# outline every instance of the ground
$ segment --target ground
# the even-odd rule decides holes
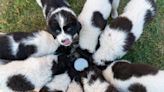
[[[157,0],[157,4],[158,8],[157,15],[153,21],[144,28],[144,32],[141,37],[133,46],[126,56],[121,59],[126,59],[131,61],[134,63],[144,63],[153,65],[160,68],[160,69],[164,69],[164,0]],[[34,0],[0,0],[0,32],[5,32],[24,31],[34,31],[40,29],[46,29],[46,23],[42,13],[41,9]],[[76,13],[79,14],[82,8],[85,1],[86,0],[67,0],[70,2],[71,6]],[[121,13],[128,0],[121,0],[121,4],[119,8],[119,13]]]

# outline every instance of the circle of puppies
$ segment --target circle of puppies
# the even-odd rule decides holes
[[[149,65],[141,64],[132,64],[128,61],[124,60],[115,60],[122,57],[126,54],[133,44],[133,43],[139,39],[143,31],[145,24],[152,20],[156,13],[156,0],[130,0],[124,9],[123,13],[118,16],[117,10],[120,0],[86,0],[86,1],[82,10],[78,17],[70,7],[69,3],[65,0],[36,0],[38,4],[42,9],[45,18],[47,23],[47,31],[24,32],[4,33],[0,33],[0,91],[5,92],[24,92],[28,91],[47,92],[164,92],[164,72]],[[110,14],[113,19],[110,24],[106,24]]]

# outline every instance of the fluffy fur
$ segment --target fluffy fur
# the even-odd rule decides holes
[[[125,55],[135,41],[138,40],[141,35],[143,31],[144,25],[154,17],[156,13],[156,5],[154,1],[155,0],[130,0],[124,10],[124,13],[122,14],[111,22],[110,26],[107,26],[104,31],[101,35],[100,39],[100,46],[93,56],[95,64],[101,65],[104,64],[105,61],[111,61],[121,57]]]
[[[34,32],[17,32],[5,34],[1,34],[0,37],[1,41],[0,39],[0,59],[6,59],[1,61],[3,61],[4,64],[6,62],[7,64],[7,61],[4,60],[6,60],[21,60],[25,59],[29,57],[36,57],[43,56],[49,54],[51,54],[55,52],[59,46],[60,45],[57,40],[54,39],[52,35],[45,31],[38,31]]]
[[[69,6],[68,2],[65,0],[36,0],[40,7],[42,7],[44,17],[45,17],[47,22],[48,28],[48,32],[49,32],[55,37],[53,38],[57,38],[57,39],[61,45],[66,46],[70,46],[72,44],[73,40],[77,35],[79,32],[81,28],[81,25],[76,18],[76,14],[73,12]]]
[[[56,75],[52,81],[51,81],[44,86],[40,91],[41,92],[50,92],[54,91],[71,92],[117,92],[115,88],[106,81],[102,75],[102,74],[101,70],[97,68],[94,64],[89,61],[89,59],[82,55],[81,56],[78,50],[74,50],[76,51],[70,55],[64,56],[66,55],[61,55],[58,59],[59,65],[56,65],[59,67],[55,68],[59,70],[58,73],[60,73],[60,75]],[[90,66],[81,71],[77,71],[74,67],[75,60],[79,58],[86,58]],[[61,90],[57,89],[59,88],[64,88]],[[56,85],[59,84],[61,85]],[[64,80],[65,79],[67,80]],[[57,90],[54,90],[55,89]]]
[[[42,89],[40,92],[50,92],[54,91],[69,92],[117,92],[117,91],[110,83],[106,81],[102,75],[101,69],[100,71],[96,66],[95,68],[91,67],[93,68],[89,67],[91,68],[85,69],[85,70],[81,72],[76,72],[78,71],[71,73],[72,71],[70,73],[70,69],[67,69],[65,73],[55,76],[53,80],[44,87]],[[56,84],[60,84],[61,85],[56,85]],[[60,89],[60,90],[57,90],[58,89]],[[72,76],[72,78],[70,77]],[[55,91],[54,89],[55,89],[56,89]],[[62,91],[61,89],[63,89]],[[64,76],[66,77],[63,77]],[[71,78],[71,81],[70,79]]]
[[[82,77],[82,83],[84,90],[84,92],[117,92],[117,91],[110,83],[105,80],[102,74],[101,70],[96,67],[90,67],[90,69],[86,70],[85,70],[83,75],[81,75]]]
[[[79,58],[83,58],[87,60],[89,65],[90,66],[84,69],[85,70],[79,71],[75,70],[77,75],[73,76],[73,81],[72,79],[70,86],[69,84],[68,91],[66,92],[117,92],[117,91],[110,83],[105,80],[103,76],[101,71],[106,68],[102,67],[98,67],[94,64],[93,64],[92,60],[93,61],[91,57],[90,58],[90,53],[82,52],[84,51],[79,48],[77,48],[74,53],[71,54],[70,59],[71,57],[72,61],[74,61]]]
[[[98,38],[100,34],[104,29],[107,23],[107,20],[111,12],[112,9],[112,17],[115,18],[118,16],[117,10],[119,3],[120,0],[86,0],[86,2],[79,16],[78,15],[78,19],[82,25],[82,30],[81,28],[79,42],[81,49],[86,50],[87,50],[91,53],[95,53],[94,52],[96,49],[96,47],[98,43]],[[92,6],[94,5],[95,7]]]
[[[53,55],[43,56],[45,57],[34,58],[32,57],[22,61],[14,61],[5,65],[0,65],[0,89],[4,91],[2,92],[12,92],[16,91],[18,92],[22,91],[23,92],[31,90],[37,90],[41,88],[49,81],[50,81],[54,72],[53,70],[52,72],[52,68],[56,69],[56,67],[52,67],[57,63],[57,56]]]
[[[106,80],[110,81],[120,92],[163,92],[164,90],[164,71],[162,70],[158,70],[158,69],[153,67],[149,65],[141,64],[132,64],[127,61],[123,60],[118,61],[114,62],[106,68],[103,72],[103,74]]]

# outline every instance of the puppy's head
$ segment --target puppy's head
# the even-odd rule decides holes
[[[68,46],[72,44],[73,40],[78,34],[81,28],[81,24],[80,23],[77,19],[75,14],[72,12],[70,11],[72,10],[68,10],[62,9],[64,10],[57,10],[59,11],[55,10],[55,11],[51,13],[51,15],[48,20],[48,31],[55,37],[53,38],[57,38],[58,42],[62,45],[64,46]]]

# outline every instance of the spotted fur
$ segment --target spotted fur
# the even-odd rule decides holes
[[[120,60],[119,61],[115,61],[109,65],[108,66],[104,71],[103,69],[103,74],[106,80],[110,82],[112,84],[121,92],[160,92],[164,91],[164,87],[163,89],[164,83],[164,78],[163,80],[164,75],[164,71],[157,68],[153,67],[149,65],[141,64],[132,64],[128,62],[130,61]]]
[[[112,21],[110,25],[106,27],[104,31],[101,35],[99,40],[100,44],[100,46],[94,54],[93,56],[95,64],[101,65],[105,64],[104,62],[113,60],[118,59],[124,56],[132,46],[133,45],[135,41],[137,41],[143,32],[144,27],[145,23],[146,23],[154,17],[156,13],[156,4],[154,0],[130,0],[126,7],[125,8],[123,13],[118,17]]]
[[[0,52],[0,59],[5,59],[3,60],[4,62],[2,63],[6,63],[8,62],[4,60],[23,60],[29,57],[37,57],[46,55],[51,54],[55,52],[59,46],[59,44],[57,40],[53,38],[53,36],[47,32],[45,31],[38,31],[34,32],[17,32],[5,34],[0,35]]]

